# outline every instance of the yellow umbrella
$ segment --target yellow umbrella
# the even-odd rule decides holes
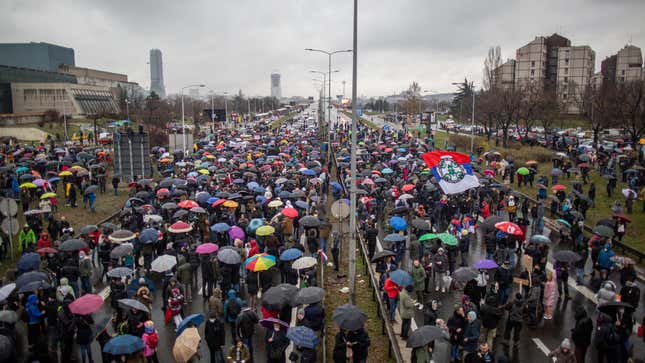
[[[271,235],[275,232],[275,228],[269,225],[265,225],[260,227],[255,232],[257,236],[267,236]]]
[[[210,175],[210,172],[206,169],[200,169],[197,171],[201,174],[208,175]]]
[[[186,363],[197,353],[199,344],[202,338],[199,336],[197,328],[193,327],[187,327],[177,338],[173,347],[172,352],[175,359],[178,363]]]
[[[208,159],[214,159],[217,158],[213,155],[210,155],[210,154],[205,157]]]
[[[227,200],[227,201],[223,203],[224,208],[225,207],[232,208],[237,208],[239,204],[236,202],[231,200]]]
[[[41,195],[40,199],[42,200],[43,199],[56,198],[57,196],[57,194],[52,192],[48,192]]]
[[[72,176],[72,173],[70,171],[66,170],[67,171],[63,171],[59,173],[59,176],[62,177],[68,176]]]
[[[18,187],[23,188],[31,189],[36,188],[38,187],[34,184],[30,182],[25,182]]]
[[[83,167],[79,165],[75,165],[70,168],[72,169],[83,169]]]

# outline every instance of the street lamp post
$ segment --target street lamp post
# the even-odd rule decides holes
[[[130,103],[129,99],[126,98],[125,100],[126,108],[126,116],[128,121],[130,120],[129,115],[129,103]]]
[[[189,85],[181,88],[181,103],[182,125],[182,132],[183,146],[183,150],[184,156],[186,153],[186,131],[185,126],[184,105],[184,90],[188,88],[197,87],[205,87],[205,85],[203,84],[192,84],[194,85]]]
[[[341,50],[329,51],[318,49],[309,48],[305,48],[306,51],[319,52],[328,55],[328,71],[329,75],[328,94],[329,99],[327,109],[328,107],[327,118],[327,137],[328,143],[327,147],[328,151],[328,155],[327,160],[329,160],[331,153],[331,126],[330,111],[332,107],[331,104],[331,63],[332,55],[339,53],[352,52],[352,50]]]
[[[357,182],[357,122],[358,118],[357,111],[357,14],[358,0],[354,0],[353,29],[353,54],[352,77],[352,123],[350,167],[351,178],[350,195],[350,229],[349,254],[349,266],[348,270],[350,290],[350,303],[355,304],[356,288],[355,279],[356,281],[356,221],[357,199],[356,180]]]

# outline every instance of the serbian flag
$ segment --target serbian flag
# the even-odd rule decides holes
[[[432,172],[443,191],[447,194],[457,194],[480,185],[477,177],[473,174],[470,157],[463,153],[440,151],[433,151],[422,154],[422,157]]]

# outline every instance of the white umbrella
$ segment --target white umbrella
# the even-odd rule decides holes
[[[153,271],[162,273],[171,269],[177,264],[177,260],[175,256],[165,254],[158,257],[152,261],[151,266],[151,270]]]
[[[292,263],[292,268],[296,270],[300,270],[309,268],[314,266],[317,264],[317,260],[315,258],[306,256],[300,258],[296,260]]]
[[[0,301],[4,301],[15,289],[16,288],[16,284],[14,283],[10,283],[6,285],[5,285],[0,288]]]
[[[154,223],[152,222],[160,223],[162,220],[163,222],[163,217],[159,215],[153,214],[149,215],[144,215],[143,218],[144,223]]]
[[[280,200],[273,200],[268,203],[268,207],[272,208],[276,208],[282,206],[284,203]]]

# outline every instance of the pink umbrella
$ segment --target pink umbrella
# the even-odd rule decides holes
[[[374,185],[374,181],[373,180],[369,178],[365,178],[362,182],[363,185]]]
[[[87,315],[95,312],[99,310],[104,302],[102,297],[98,295],[94,294],[85,294],[72,302],[69,306],[70,311],[75,314],[80,315]]]
[[[245,236],[245,234],[243,230],[238,226],[233,226],[229,229],[228,233],[230,238],[234,240],[235,239],[237,239],[244,240]]]
[[[199,254],[208,254],[216,252],[219,248],[217,244],[211,243],[203,243],[196,248],[196,252]]]
[[[495,171],[490,169],[486,169],[485,171],[484,169],[484,175],[495,176]]]

